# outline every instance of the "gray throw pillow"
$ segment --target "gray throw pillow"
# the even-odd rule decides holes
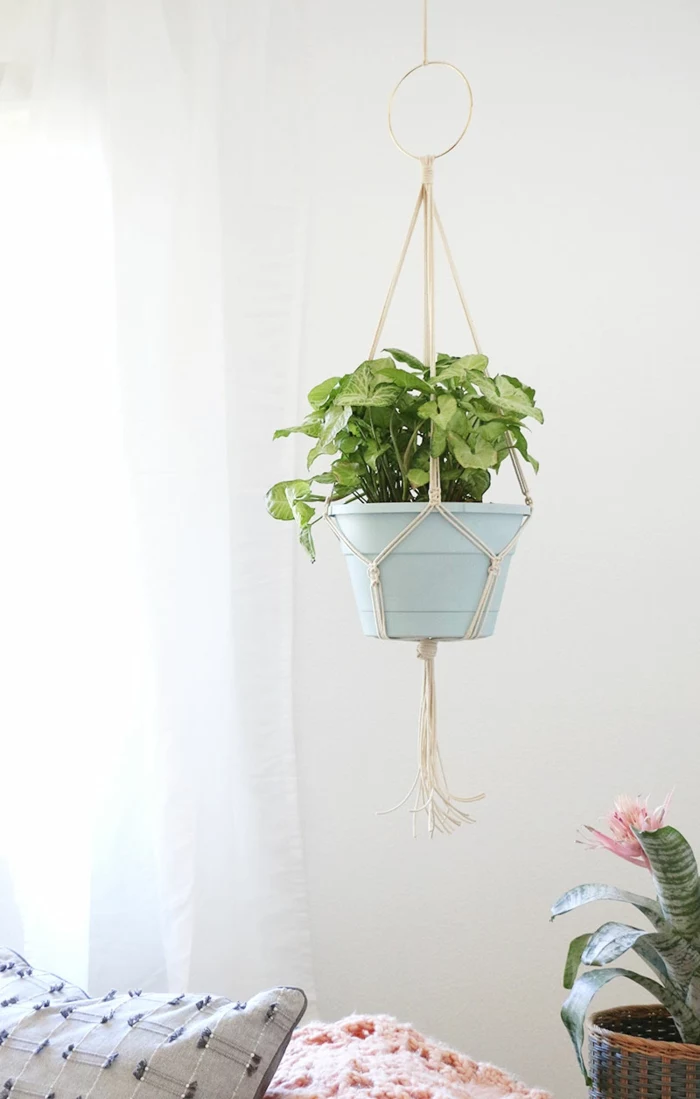
[[[112,991],[101,999],[87,999],[80,989],[32,969],[17,956],[0,950],[0,1099],[167,1099],[262,1099],[291,1036],[306,1007],[306,996],[299,989],[279,988],[264,992],[245,1003],[203,995],[158,994],[134,990],[122,995]]]
[[[49,998],[52,1003],[57,1003],[87,998],[87,994],[80,988],[54,974],[34,968],[20,955],[11,949],[0,946],[0,1011],[13,1004],[26,1001],[39,1002]]]

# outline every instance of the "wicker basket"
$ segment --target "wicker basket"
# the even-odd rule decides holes
[[[617,1008],[593,1014],[589,1026],[589,1056],[591,1081],[590,1099],[700,1099],[700,1045],[683,1044],[673,1021],[666,1010],[658,1005]]]

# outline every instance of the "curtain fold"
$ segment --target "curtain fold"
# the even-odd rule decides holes
[[[307,192],[298,89],[305,48],[302,8],[279,0],[240,4],[214,0],[33,0],[8,12],[0,28],[0,221],[4,222],[0,286],[11,319],[0,340],[10,379],[3,447],[13,477],[7,501],[11,534],[4,571],[10,606],[2,631],[15,688],[0,702],[5,779],[2,801],[12,825],[0,843],[0,939],[98,990],[113,985],[209,988],[242,996],[271,983],[297,984],[314,993],[292,721],[292,544],[270,536],[263,505],[265,487],[286,473],[268,439],[296,405]]]

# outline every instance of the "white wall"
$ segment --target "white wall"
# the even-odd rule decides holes
[[[432,0],[432,52],[462,65],[472,81],[476,102],[473,125],[461,148],[438,165],[437,192],[491,365],[535,384],[547,419],[532,445],[543,466],[535,486],[537,516],[518,550],[496,637],[481,644],[444,646],[438,660],[440,736],[454,789],[489,793],[477,810],[479,824],[450,838],[412,840],[407,814],[378,818],[373,812],[398,800],[413,778],[420,670],[411,645],[383,644],[361,637],[340,553],[328,532],[319,534],[319,562],[312,568],[299,553],[296,577],[296,719],[320,1009],[326,1018],[356,1010],[392,1013],[480,1058],[500,1063],[563,1098],[584,1094],[558,1014],[561,970],[569,937],[610,917],[603,909],[549,925],[548,905],[565,888],[585,879],[615,880],[644,891],[644,872],[574,846],[578,826],[596,820],[620,790],[661,795],[676,785],[674,821],[700,845],[698,713],[697,455],[700,158],[698,152],[700,13],[691,0],[600,0],[579,4],[540,0]],[[384,108],[390,86],[420,55],[420,0],[357,0],[351,5],[315,0],[309,5],[308,134],[314,181],[309,220],[308,287],[303,335],[304,391],[326,375],[353,368],[365,355],[420,179],[416,165],[397,153],[386,134]],[[417,255],[387,328],[387,342],[420,351]],[[455,298],[447,288],[439,306],[439,347],[459,354],[469,347]],[[629,1002],[641,997],[631,985],[607,996]],[[493,497],[516,499],[509,481]]]

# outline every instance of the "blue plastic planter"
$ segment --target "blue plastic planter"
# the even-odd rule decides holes
[[[422,638],[455,639],[465,635],[484,588],[489,564],[489,559],[437,512],[433,512],[380,564],[380,571],[385,609],[387,633],[391,638],[413,640]],[[354,501],[332,505],[331,512],[344,535],[365,557],[374,558],[425,506],[414,503],[370,504]],[[530,509],[527,505],[457,503],[444,506],[496,553],[500,552],[514,536]],[[378,636],[376,626],[366,565],[341,543],[346,559],[363,631],[368,636]],[[493,634],[513,550],[503,563],[490,606],[479,636],[485,637]]]

